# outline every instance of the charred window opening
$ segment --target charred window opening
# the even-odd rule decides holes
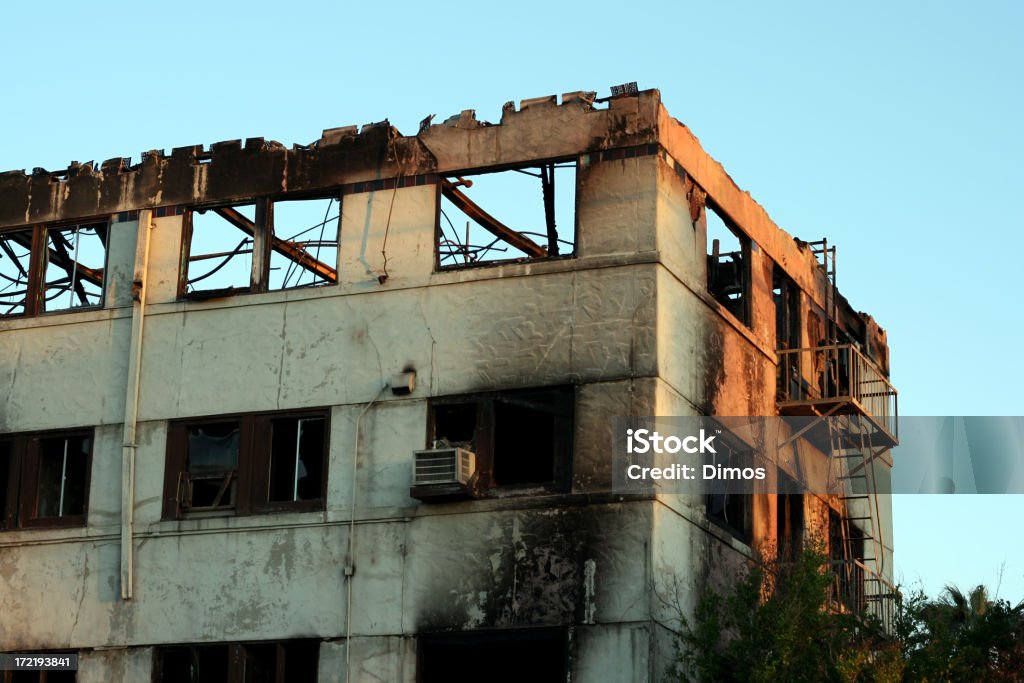
[[[565,683],[568,673],[568,640],[565,630],[539,630],[534,631],[475,633],[453,635],[421,636],[418,640],[418,682],[423,683],[448,683],[452,681],[477,680],[481,672],[487,672],[485,678],[490,683],[519,683],[523,681],[534,683]]]
[[[712,296],[738,319],[746,325],[750,324],[749,302],[750,280],[750,241],[727,217],[708,202],[705,210],[707,234],[707,287]]]
[[[504,391],[465,397],[435,399],[431,405],[430,446],[463,446],[476,453],[477,474],[485,487],[528,487],[539,486],[560,491],[566,485],[572,454],[575,394],[573,386],[548,388]]]
[[[92,437],[90,431],[17,435],[0,438],[0,529],[81,526],[85,524],[91,463]]]
[[[753,498],[740,478],[719,477],[712,480],[711,490],[706,499],[706,515],[710,521],[724,528],[737,538],[746,543],[750,543],[753,526]],[[743,441],[726,430],[722,430],[715,442],[717,450],[709,463],[724,468],[737,468],[741,470],[752,466],[753,459],[752,450]]]
[[[777,392],[782,401],[791,396],[799,396],[801,379],[799,363],[801,354],[783,352],[801,348],[801,291],[792,279],[775,264],[773,272],[773,299],[775,307],[776,329],[776,347],[779,352],[778,359]]]
[[[206,514],[252,514],[261,512],[311,510],[322,509],[325,494],[328,430],[326,410],[300,413],[275,413],[174,422],[169,426],[164,508],[164,517],[169,519]]]
[[[777,560],[784,562],[793,562],[799,558],[803,549],[804,527],[804,500],[802,494],[784,493],[777,495],[777,516],[776,520]]]
[[[572,159],[483,173],[452,175],[442,179],[437,244],[437,263],[440,268],[450,268],[505,261],[521,261],[573,255],[575,250],[576,161]]]
[[[319,648],[319,642],[308,640],[290,640],[290,641],[159,647],[155,650],[154,682],[161,683],[315,683],[317,679]]]
[[[210,207],[197,207],[187,212],[184,224],[182,269],[179,287],[181,296],[188,298],[210,298],[244,292],[260,292],[318,286],[337,283],[340,201],[333,197],[274,201],[260,198],[254,202]]]
[[[37,315],[44,312],[66,311],[101,307],[103,302],[104,278],[109,224],[105,221],[63,226],[39,226],[0,233],[0,316]]]

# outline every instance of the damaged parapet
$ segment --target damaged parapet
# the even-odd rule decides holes
[[[606,110],[593,110],[588,93],[567,93],[560,107],[553,97],[524,100],[518,112],[512,106],[504,109],[501,126],[478,122],[470,110],[441,124],[426,127],[419,136],[404,136],[386,121],[357,128],[349,126],[325,130],[322,137],[310,145],[287,148],[277,142],[254,138],[213,143],[207,151],[201,146],[176,147],[169,156],[161,150],[145,151],[139,164],[130,165],[127,158],[116,157],[99,164],[74,162],[64,171],[51,172],[36,167],[30,175],[22,171],[0,172],[0,227],[56,222],[136,210],[205,202],[224,202],[265,195],[281,196],[376,179],[407,176],[512,161],[503,157],[502,149],[521,149],[523,161],[540,156],[576,154],[584,150],[654,141],[656,133],[657,91],[649,91],[646,98],[623,101]],[[540,116],[564,136],[560,150],[550,150],[551,136],[531,144],[531,119]],[[467,133],[479,138],[472,153],[460,149]]]

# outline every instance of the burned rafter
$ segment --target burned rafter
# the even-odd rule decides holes
[[[465,195],[450,180],[442,179],[442,194],[467,216],[489,232],[513,247],[533,258],[541,258],[549,255],[548,251],[521,233],[506,226],[488,213]]]
[[[294,262],[302,268],[330,282],[337,282],[337,271],[313,257],[305,248],[295,242],[279,238],[275,235],[271,235],[271,248]],[[255,223],[232,207],[216,207],[211,210],[251,237],[255,237],[257,227]]]
[[[80,279],[98,287],[102,287],[104,268],[90,268],[80,263],[75,264],[75,269],[78,273]],[[53,248],[48,248],[48,260],[70,273],[73,261],[72,257],[64,249],[63,253]],[[32,249],[32,239],[23,232],[15,232],[4,237],[27,249]],[[6,241],[0,241],[0,245],[3,245],[4,249],[13,260],[17,261],[9,251]]]

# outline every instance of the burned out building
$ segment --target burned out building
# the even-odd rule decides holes
[[[891,573],[892,535],[888,500],[848,488],[831,495],[676,496],[620,494],[612,489],[612,419],[630,415],[799,415],[867,419],[893,443],[895,409],[885,332],[835,292],[834,248],[788,236],[663,107],[658,91],[619,87],[609,99],[582,91],[506,104],[499,124],[486,123],[469,110],[404,137],[388,123],[330,129],[308,147],[252,139],[145,153],[134,166],[126,159],[0,174],[0,443],[0,652],[78,653],[78,681],[447,681],[489,671],[487,680],[658,680],[672,658],[673,607],[662,598],[672,585],[688,610],[702,590],[761,549],[822,530],[836,551],[838,596],[859,609],[881,594]],[[876,439],[859,470],[884,478],[892,462]],[[857,452],[838,441],[822,461]]]

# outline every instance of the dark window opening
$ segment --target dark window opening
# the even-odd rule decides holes
[[[340,201],[333,197],[274,201],[263,199],[236,205],[193,208],[185,215],[183,243],[183,265],[179,287],[181,297],[208,298],[242,292],[261,292],[332,284],[337,282]]]
[[[155,651],[154,683],[316,683],[318,672],[319,641],[295,640],[293,641],[159,647]]]
[[[708,254],[707,253],[707,281],[708,289],[712,296],[738,319],[746,325],[750,325],[749,304],[750,276],[749,239],[724,216],[708,203],[705,210]]]
[[[468,402],[466,403],[444,403],[438,404],[433,407],[434,434],[433,443],[438,446],[458,446],[467,445],[472,446],[475,436],[478,411],[478,402]]]
[[[251,514],[257,512],[322,509],[325,494],[328,429],[326,411],[303,413],[277,413],[172,422],[169,428],[164,508],[164,517],[168,519],[206,513]]]
[[[104,278],[109,224],[104,221],[57,227],[39,226],[0,233],[0,316],[37,315],[44,312],[63,311],[101,307],[103,302]]]
[[[505,391],[472,396],[436,399],[431,405],[431,422],[428,443],[432,446],[464,446],[475,453],[477,472],[485,487],[542,486],[561,490],[567,482],[572,452],[575,395],[573,386]]]
[[[802,494],[777,494],[777,522],[776,526],[777,558],[780,562],[793,562],[799,558],[803,550],[804,524],[804,502]]]
[[[277,419],[271,421],[272,441],[269,467],[268,500],[272,502],[291,502],[319,499],[323,488],[324,443],[326,438],[325,429],[326,420],[319,416],[310,417]]]
[[[40,518],[56,518],[83,515],[86,493],[85,486],[89,461],[89,438],[84,436],[40,439],[39,444],[38,469],[35,517]]]
[[[0,440],[0,530],[7,528],[7,523],[8,501],[10,494],[8,490],[14,482],[14,478],[11,474],[12,463],[11,460],[11,443],[6,440]],[[16,488],[12,494],[17,495]]]
[[[781,401],[800,396],[801,382],[800,354],[802,325],[800,313],[801,309],[801,295],[800,290],[792,279],[776,265],[773,272],[773,299],[775,307],[776,329],[776,347],[778,355],[777,393]]]
[[[80,526],[84,525],[87,511],[92,439],[90,433],[49,433],[9,436],[0,441],[0,529]]]
[[[565,683],[568,673],[568,640],[563,630],[539,631],[477,633],[437,636],[423,636],[418,639],[418,683],[451,683],[455,681],[485,680],[489,683]]]
[[[706,499],[706,513],[709,520],[724,528],[745,543],[750,543],[753,526],[753,496],[747,490],[742,480],[717,478],[712,480],[711,490]],[[709,463],[723,467],[741,469],[751,467],[753,459],[752,450],[737,437],[723,429],[715,443],[717,450]]]
[[[477,264],[572,256],[575,250],[576,160],[567,160],[484,173],[453,175],[442,179],[440,186],[441,195],[437,239],[437,261],[440,268],[462,267]]]

